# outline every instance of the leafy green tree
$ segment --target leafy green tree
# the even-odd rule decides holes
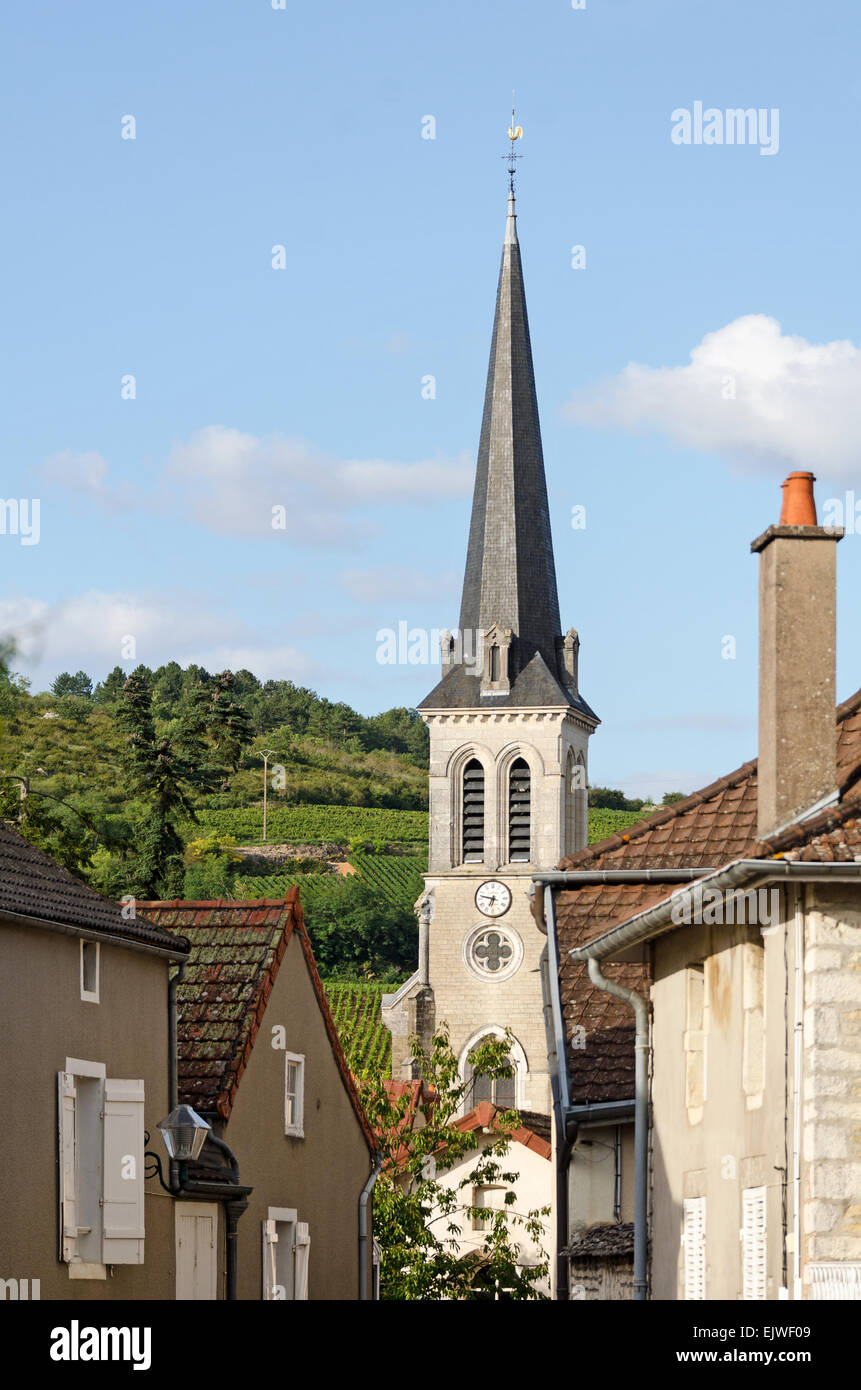
[[[526,1264],[517,1237],[527,1237],[531,1247],[541,1243],[548,1209],[517,1212],[515,1186],[518,1175],[511,1164],[511,1132],[519,1126],[519,1118],[513,1110],[500,1117],[498,1136],[478,1151],[475,1135],[452,1127],[464,1104],[470,1109],[470,1094],[476,1075],[502,1076],[512,1074],[506,1039],[484,1041],[469,1054],[473,1075],[468,1083],[462,1080],[445,1025],[436,1032],[427,1052],[415,1038],[410,1041],[425,1087],[417,1112],[423,1124],[412,1124],[409,1095],[394,1096],[379,1073],[361,1084],[363,1104],[380,1142],[384,1162],[374,1191],[374,1232],[381,1251],[381,1297],[386,1300],[475,1300],[493,1298],[536,1300],[545,1297],[536,1286],[547,1277],[547,1260]],[[504,1189],[500,1208],[491,1210],[473,1205],[473,1189],[488,1186]],[[469,1256],[463,1256],[459,1242],[465,1228],[472,1234],[473,1217],[486,1221],[479,1246]],[[477,1156],[453,1185],[442,1182],[441,1178],[473,1151]]]
[[[354,875],[344,884],[343,891],[330,899],[315,899],[306,923],[319,969],[324,977],[349,979],[372,978],[391,979],[394,975],[405,976],[413,969],[418,947],[418,926],[413,909],[382,898],[366,883]]]
[[[662,801],[662,805],[667,806],[674,804],[679,801],[684,799],[686,794],[679,792],[668,792],[664,794]]]
[[[183,692],[183,672],[181,666],[174,660],[156,669],[153,675],[153,708],[157,718],[168,719],[173,716],[181,700]]]
[[[74,696],[91,700],[93,693],[93,683],[89,676],[80,669],[75,675],[65,672],[58,675],[50,687],[53,694],[58,697],[69,696]]]
[[[126,679],[126,673],[120,665],[116,665],[106,677],[104,681],[97,684],[95,688],[93,698],[96,703],[102,705],[110,704],[121,698]]]
[[[593,787],[588,789],[588,804],[589,808],[634,811],[640,810],[645,804],[642,799],[627,800],[620,789]]]

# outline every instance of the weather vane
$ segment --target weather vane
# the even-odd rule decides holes
[[[510,142],[510,148],[508,153],[502,157],[508,161],[508,170],[510,178],[510,191],[514,193],[514,178],[516,170],[515,160],[523,157],[515,154],[515,142],[523,136],[522,126],[515,124],[514,93],[512,99],[512,108],[511,123],[508,129],[508,134]]]

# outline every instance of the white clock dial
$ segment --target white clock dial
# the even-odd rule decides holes
[[[503,882],[496,880],[487,880],[477,890],[475,896],[476,905],[483,915],[496,918],[502,915],[509,909],[512,899],[511,891]]]

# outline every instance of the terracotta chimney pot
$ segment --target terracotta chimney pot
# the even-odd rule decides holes
[[[812,472],[797,471],[790,474],[782,485],[783,493],[782,506],[779,525],[810,526],[817,526],[817,519],[813,488],[815,478]]]

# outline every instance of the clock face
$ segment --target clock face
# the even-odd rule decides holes
[[[477,890],[475,896],[475,903],[478,908],[485,916],[494,918],[502,915],[509,909],[512,899],[511,891],[503,882],[496,880],[487,880]]]

